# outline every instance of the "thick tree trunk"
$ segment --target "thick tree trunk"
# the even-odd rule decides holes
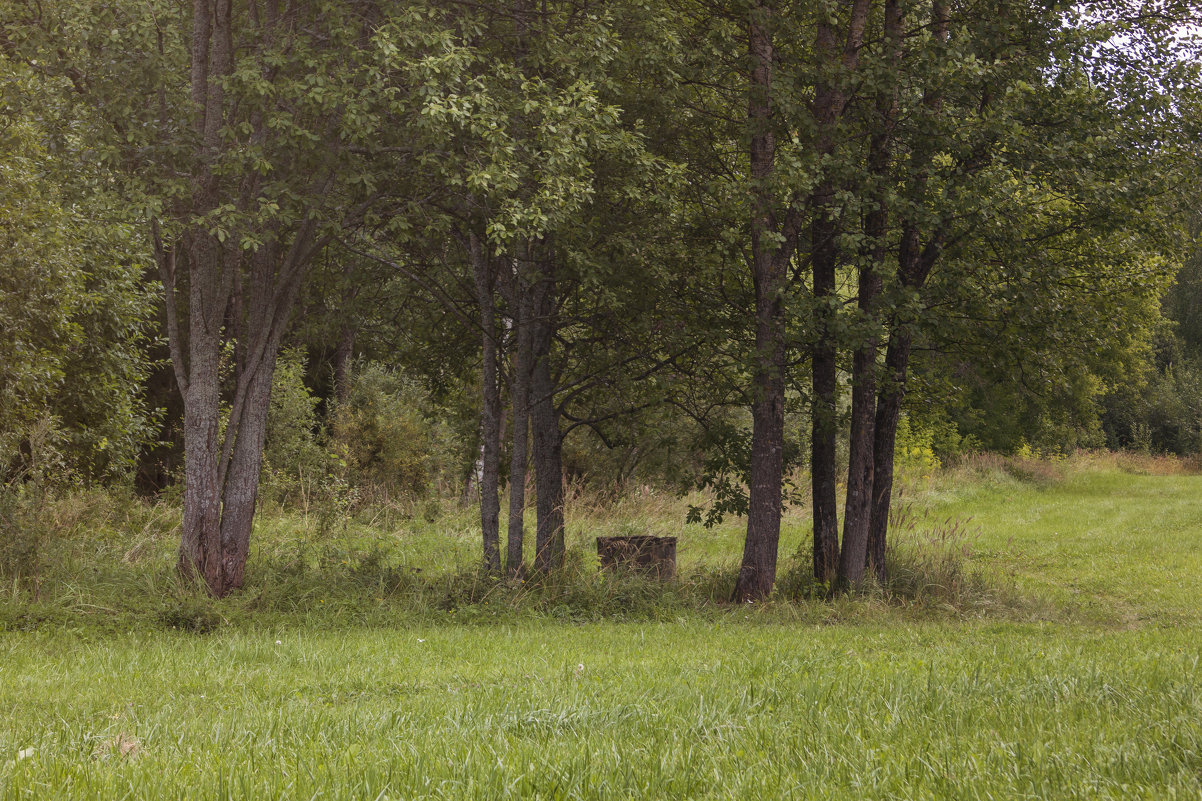
[[[190,376],[184,399],[184,432],[185,466],[184,507],[181,542],[178,563],[181,574],[204,581],[211,587],[219,585],[220,567],[219,539],[221,516],[221,493],[218,476],[220,409],[218,368],[219,342],[215,336],[197,336],[199,325],[193,325],[189,351]]]
[[[768,7],[761,3],[752,7],[748,30],[751,67],[747,120],[751,131],[750,166],[753,200],[751,217],[752,273],[755,294],[756,348],[752,411],[753,424],[747,528],[742,560],[732,600],[738,602],[761,600],[770,594],[775,580],[782,502],[782,485],[784,418],[784,374],[785,354],[781,293],[784,287],[784,265],[774,257],[772,201],[768,184],[774,168],[775,149],[771,123],[771,67],[773,47]]]
[[[201,579],[211,587],[220,587],[221,564],[220,543],[221,509],[220,452],[220,376],[221,330],[228,293],[224,289],[219,269],[220,247],[206,232],[194,232],[188,237],[186,256],[190,273],[187,374],[177,373],[184,400],[185,485],[183,523],[178,567],[183,575]],[[173,353],[182,353],[183,343],[172,342]],[[183,369],[183,360],[179,357],[179,369]]]
[[[483,360],[482,364],[481,459],[481,521],[483,540],[483,565],[488,572],[499,572],[501,568],[499,545],[499,511],[500,422],[501,406],[498,379],[498,353],[495,320],[494,272],[493,264],[478,237],[472,234],[469,240],[469,249],[472,262],[481,322]]]
[[[534,366],[532,385],[533,394],[539,398],[533,405],[531,419],[533,434],[533,460],[536,472],[537,510],[535,568],[544,572],[562,567],[564,555],[564,494],[562,470],[561,436],[558,424],[558,415],[550,398],[551,386],[548,368],[544,360]]]
[[[894,475],[895,444],[901,406],[904,397],[906,376],[912,338],[907,330],[895,330],[886,349],[885,376],[878,398],[874,435],[874,475],[872,505],[867,551],[868,561],[878,581],[883,585],[888,579],[886,560],[887,535]]]
[[[851,420],[849,446],[849,468],[845,502],[843,542],[840,549],[838,585],[843,588],[859,587],[863,580],[869,531],[874,474],[874,434],[876,411],[876,378],[877,336],[872,333],[854,353]],[[861,310],[869,317],[875,314],[875,299],[880,290],[880,279],[873,271],[866,269],[861,273],[859,285]]]
[[[236,432],[226,430],[226,436],[236,436],[222,495],[221,542],[222,565],[220,586],[212,589],[215,595],[222,596],[242,587],[258,494],[272,383],[279,343],[277,339],[269,344],[268,351],[248,378],[246,409],[241,418]]]
[[[531,336],[532,332],[529,293],[522,280],[520,265],[515,279],[514,304],[516,308],[514,323],[514,348],[512,358],[511,400],[512,404],[512,444],[509,477],[509,507],[506,570],[510,576],[520,576],[524,569],[524,529],[525,495],[528,459],[530,385],[531,379]]]
[[[888,48],[888,70],[876,99],[876,127],[869,144],[868,166],[878,198],[865,219],[866,261],[861,267],[858,284],[858,307],[865,330],[853,356],[852,399],[849,445],[849,466],[845,505],[843,542],[841,548],[837,585],[843,588],[859,587],[863,581],[869,545],[875,468],[876,376],[879,336],[877,329],[879,322],[878,297],[883,289],[881,275],[887,250],[886,239],[890,210],[888,195],[885,191],[892,154],[893,130],[897,114],[899,73],[902,53],[902,14],[899,0],[886,0],[884,7],[884,30]]]
[[[835,298],[835,272],[837,252],[834,240],[836,227],[826,218],[821,216],[812,223],[812,278],[817,310],[814,328],[816,340],[811,352],[812,391],[811,410],[811,484],[813,535],[813,565],[815,579],[821,582],[833,582],[839,558],[836,475],[837,393],[836,351],[830,326]],[[818,215],[825,215],[830,196],[823,195],[820,199]]]
[[[530,417],[537,496],[537,507],[535,568],[542,573],[562,568],[564,555],[564,496],[562,462],[562,437],[559,426],[559,414],[554,403],[554,385],[550,368],[550,353],[554,330],[554,279],[548,276],[542,279],[537,289],[534,320],[535,329],[531,383],[531,413]]]

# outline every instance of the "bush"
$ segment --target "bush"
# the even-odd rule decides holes
[[[1159,345],[1156,368],[1145,382],[1113,392],[1106,397],[1102,419],[1108,446],[1113,449],[1125,449],[1145,454],[1157,453],[1187,456],[1202,453],[1202,364],[1183,354],[1181,343],[1170,337]]]
[[[42,542],[52,524],[48,502],[56,483],[66,483],[70,477],[61,448],[64,436],[53,418],[43,417],[28,428],[23,439],[23,445],[17,452],[4,454],[9,474],[8,480],[0,484],[0,577],[18,586],[25,585],[37,595],[40,583]]]
[[[355,485],[391,496],[421,497],[428,493],[438,472],[436,426],[421,413],[425,400],[417,386],[400,373],[371,362],[359,363],[353,376],[348,400],[336,408],[332,416],[330,445],[345,461],[349,479]]]
[[[317,407],[321,400],[305,385],[305,351],[301,348],[287,348],[278,357],[273,383],[264,453],[265,472],[269,478],[269,484],[284,497],[290,497],[300,490],[306,479],[323,478],[336,466],[321,443],[323,437],[318,422]]]

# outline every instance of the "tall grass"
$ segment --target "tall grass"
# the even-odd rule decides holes
[[[246,589],[220,604],[180,581],[174,571],[180,509],[171,501],[152,503],[121,493],[77,489],[45,500],[37,510],[37,580],[0,565],[0,627],[27,629],[50,625],[96,627],[106,630],[164,626],[204,632],[222,626],[302,619],[309,623],[389,625],[400,619],[500,621],[538,616],[568,620],[662,620],[691,614],[727,616],[742,537],[741,520],[712,529],[684,523],[686,508],[702,500],[641,488],[619,497],[592,496],[575,487],[569,507],[567,567],[557,575],[519,582],[480,573],[477,511],[450,499],[322,511],[315,505],[287,509],[268,504],[256,523]],[[1149,474],[1189,478],[1181,463],[1144,457],[1136,463],[1093,454],[1039,466],[1033,461],[979,456],[920,483],[907,483],[894,508],[886,587],[870,586],[837,613],[840,617],[871,618],[893,608],[937,616],[1057,617],[1048,595],[1059,596],[1064,609],[1074,604],[1061,589],[1014,578],[1014,564],[1050,545],[1008,532],[1006,523],[1027,508],[1057,509],[1077,502],[1076,485],[1083,480],[1108,482],[1137,468]],[[778,588],[768,607],[784,619],[828,619],[828,589],[812,581],[808,508],[794,508],[784,518]],[[596,570],[594,540],[596,536],[651,533],[679,536],[679,579],[670,583]]]

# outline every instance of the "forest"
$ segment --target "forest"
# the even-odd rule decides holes
[[[1025,707],[1032,675],[1077,682],[1050,703],[1069,729],[1030,717],[1008,757],[983,740],[969,754],[927,732],[945,765],[913,764],[925,746],[895,733],[899,754],[868,787],[873,797],[1127,797],[1202,792],[1202,688],[1180,682],[1197,671],[1202,440],[1202,11],[1190,0],[412,0],[0,0],[0,655],[0,684],[14,714],[0,731],[0,797],[171,796],[188,787],[184,765],[208,795],[252,797],[848,797],[867,771],[833,755],[880,750],[861,717],[807,735],[812,762],[793,764],[769,712],[820,691],[803,676],[863,674],[839,691],[879,722],[978,717],[991,697]],[[274,760],[322,759],[307,778],[227,760],[189,681],[217,696],[246,680],[253,693],[232,727],[256,755],[280,726],[294,727]],[[402,660],[415,687],[465,688],[462,703],[415,695],[412,726],[448,743],[461,774],[431,751],[397,752],[372,687],[420,692],[378,672]],[[153,662],[147,682],[111,691],[177,705],[152,720],[122,708],[100,729],[87,721],[118,702],[58,657],[71,651],[98,664]],[[596,569],[601,538],[671,537],[668,567]],[[1090,659],[1112,666],[1133,704],[1115,717],[1098,705]],[[359,672],[318,689],[308,661],[268,668],[278,649],[302,648],[327,677],[345,649]],[[868,637],[930,667],[930,685],[876,657],[845,661]],[[661,685],[675,651],[720,707]],[[1142,713],[1172,743],[1147,735],[1138,754],[1104,757]],[[469,699],[494,663],[520,696]],[[81,701],[51,725],[38,722],[74,681]],[[822,650],[803,671],[778,638]],[[1005,649],[997,676],[979,679],[983,648]],[[175,721],[200,738],[185,747],[156,732]],[[723,650],[743,654],[726,677],[705,673]],[[327,759],[327,735],[372,757]],[[423,669],[408,650],[429,641],[444,655]],[[640,670],[662,709],[621,682]],[[1139,641],[1090,656],[1105,632]],[[889,692],[935,705],[896,711]],[[735,765],[758,753],[759,785]]]

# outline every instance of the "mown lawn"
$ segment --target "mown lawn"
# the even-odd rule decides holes
[[[208,634],[188,634],[117,615],[120,626],[101,626],[95,616],[0,633],[0,797],[7,798],[849,798],[1202,799],[1202,476],[1146,476],[1082,467],[1055,484],[963,475],[939,478],[911,493],[916,512],[938,521],[971,514],[979,527],[971,564],[1031,602],[960,609],[866,601],[775,603],[763,608],[665,609],[644,622],[563,622],[548,614],[477,614],[465,625],[450,611],[339,626],[315,613],[238,617]],[[737,553],[737,528],[713,532],[683,530],[682,555],[692,539],[717,563]],[[85,593],[77,587],[70,596],[82,611]],[[312,598],[302,608],[321,608],[324,598]],[[789,536],[803,539],[795,518]]]

